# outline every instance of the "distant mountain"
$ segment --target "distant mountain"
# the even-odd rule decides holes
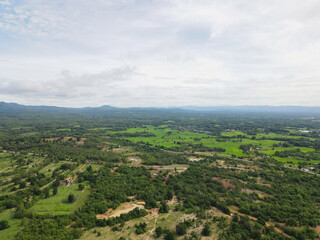
[[[52,106],[28,106],[15,103],[12,103],[0,102],[0,114],[11,115],[29,113],[34,113],[32,114],[39,113],[58,113],[62,114],[67,113],[72,113],[81,112],[84,110],[73,108],[68,108]]]
[[[320,113],[320,107],[295,106],[183,106],[185,107],[181,107],[181,109],[193,111],[210,112],[244,112],[271,113]]]
[[[81,109],[86,110],[97,110],[95,109],[104,110],[117,109],[117,107],[115,107],[108,105],[102,105],[104,106],[96,107],[86,107]]]
[[[306,114],[320,114],[320,107],[289,106],[190,106],[159,108],[161,107],[151,107],[147,108],[139,107],[124,108],[114,107],[109,105],[105,105],[98,107],[72,108],[61,107],[51,106],[29,106],[13,103],[0,102],[0,114],[31,113],[41,112],[72,113],[101,113],[111,111],[115,111],[119,112],[124,111],[152,111],[159,112],[163,111],[178,112],[198,112],[215,113],[219,112],[232,113],[263,113]]]

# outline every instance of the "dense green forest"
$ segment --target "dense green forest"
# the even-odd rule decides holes
[[[112,109],[99,112],[73,112],[45,111],[2,113],[0,119],[0,239],[183,239],[317,239],[320,227],[320,117],[316,115],[268,113],[229,113],[225,112],[205,113],[177,110],[130,109],[126,110]]]

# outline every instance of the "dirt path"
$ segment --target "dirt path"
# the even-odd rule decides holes
[[[40,188],[40,190],[42,190],[50,185],[55,181],[56,181],[56,178],[54,179],[50,182]],[[66,172],[70,170],[68,169],[66,170],[62,173],[59,175],[62,175],[66,173]]]
[[[289,238],[290,238],[292,237],[282,231],[283,230],[279,229],[267,222],[266,221],[266,226],[269,227],[270,227],[270,226],[274,228],[276,232],[280,233]]]
[[[78,175],[76,173],[75,175],[71,182],[73,183],[76,179]],[[84,164],[83,165],[79,170],[80,172],[86,165],[86,163]]]
[[[41,187],[40,190],[42,190],[47,187],[55,181],[57,179],[55,179],[53,180],[47,184]]]
[[[172,199],[173,200],[168,201],[168,205],[172,205],[176,202],[178,201],[177,197],[175,194]]]
[[[276,232],[280,233],[289,238],[290,238],[292,237],[282,231],[281,229],[277,228],[269,223],[267,222],[266,221],[266,226],[268,227],[272,227],[274,228]],[[257,218],[256,218],[252,216],[240,213],[234,210],[231,210],[232,213],[237,213],[238,215],[247,216],[252,220],[257,221]]]
[[[160,215],[156,214],[154,226],[151,230],[149,235],[148,236],[146,240],[150,240],[149,239],[152,235],[155,230],[157,225],[158,217]]]
[[[172,175],[172,173],[170,171],[166,176],[164,182],[163,181],[164,185],[166,185],[168,178],[169,180],[170,175]]]

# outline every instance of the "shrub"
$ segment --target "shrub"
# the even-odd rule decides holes
[[[75,197],[74,194],[69,194],[68,198],[68,202],[71,203],[73,203],[75,201]]]

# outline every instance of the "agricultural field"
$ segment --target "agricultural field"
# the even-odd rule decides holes
[[[256,156],[257,154],[261,156],[265,155],[276,159],[282,162],[291,162],[295,164],[306,161],[293,156],[289,158],[287,157],[282,157],[274,156],[277,151],[290,150],[295,150],[299,149],[302,153],[312,152],[316,151],[311,147],[297,147],[293,146],[289,147],[277,147],[277,145],[282,144],[288,140],[293,139],[298,140],[305,139],[305,136],[292,136],[274,133],[262,134],[257,134],[254,136],[250,136],[247,134],[240,131],[233,131],[223,132],[218,136],[207,134],[187,131],[175,130],[170,129],[165,126],[156,127],[152,126],[146,126],[142,128],[130,128],[120,133],[124,133],[124,138],[134,143],[141,143],[141,142],[170,149],[178,148],[182,145],[190,146],[202,144],[201,145],[209,148],[221,148],[225,150],[222,153],[230,156],[251,158]],[[241,148],[242,145],[252,145],[250,151],[244,152]],[[311,160],[307,163],[320,163],[320,160]],[[126,135],[135,134],[139,136],[135,137],[126,137]],[[317,140],[313,138],[307,138],[311,142]],[[141,135],[147,135],[145,136],[140,136]]]
[[[121,115],[117,112],[110,116],[79,116],[41,115],[36,119],[31,116],[4,118],[0,133],[0,224],[4,229],[0,230],[0,239],[44,239],[48,236],[52,239],[109,239],[113,240],[172,239],[239,239],[240,234],[249,239],[317,239],[320,227],[320,212],[317,192],[320,186],[319,122],[297,118],[295,121],[283,119],[266,120],[262,117],[216,118],[212,116],[165,115],[156,118],[152,115]]]
[[[69,214],[73,212],[81,206],[82,206],[86,199],[89,193],[89,189],[85,188],[79,191],[78,184],[73,184],[69,186],[62,186],[58,187],[58,193],[54,196],[50,197],[46,199],[40,199],[31,209],[31,211],[37,214],[42,215],[60,215]],[[71,203],[68,202],[68,196],[72,193],[75,197],[75,201]],[[53,193],[50,191],[50,195]]]

